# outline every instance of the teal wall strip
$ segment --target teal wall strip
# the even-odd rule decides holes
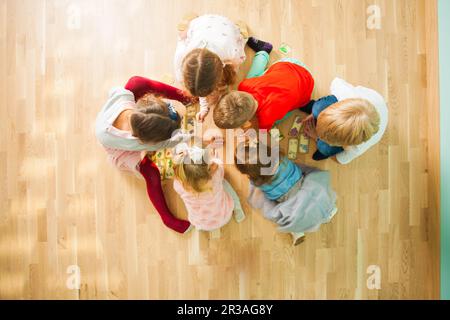
[[[441,192],[441,291],[441,299],[450,300],[450,0],[438,0],[439,45],[440,79],[440,144],[441,158],[440,160],[441,184],[440,188]]]

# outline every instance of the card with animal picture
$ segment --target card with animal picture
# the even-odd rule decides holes
[[[287,134],[291,137],[296,137],[300,134],[302,127],[302,118],[301,116],[297,116],[294,120],[294,121],[289,131],[289,134]]]
[[[294,138],[288,140],[288,159],[293,160],[294,160],[297,158],[297,154],[299,143],[298,139]]]
[[[310,140],[308,136],[306,136],[302,131],[302,133],[299,138],[299,152],[303,154],[307,154],[309,151],[309,144]]]
[[[173,163],[172,159],[166,159],[165,166],[165,175],[164,173],[165,179],[171,179],[173,178],[175,173],[174,172]]]

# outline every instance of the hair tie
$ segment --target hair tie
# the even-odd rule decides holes
[[[167,105],[168,110],[169,114],[169,118],[175,121],[177,121],[179,117],[178,114],[175,109],[171,102],[168,102]]]

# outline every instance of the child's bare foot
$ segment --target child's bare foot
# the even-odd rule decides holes
[[[329,218],[328,222],[325,223],[327,223],[331,222],[331,221],[338,211],[338,209],[339,208],[335,207],[332,212]]]
[[[182,233],[185,234],[186,234],[195,229],[195,228],[191,223],[188,228]]]
[[[247,24],[244,21],[240,20],[235,23],[238,28],[239,28],[240,32],[244,39],[248,39],[249,35]]]
[[[301,232],[299,233],[291,233],[293,240],[293,246],[296,246],[304,242],[305,238],[305,234]]]

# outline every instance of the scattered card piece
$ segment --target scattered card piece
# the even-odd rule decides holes
[[[297,159],[297,152],[299,147],[299,143],[298,139],[294,138],[293,139],[289,139],[288,146],[288,159],[293,160]]]
[[[186,121],[186,130],[187,130],[189,134],[194,134],[195,130],[195,119],[193,118],[187,118]]]
[[[155,157],[156,161],[163,160],[165,156],[164,154],[164,150],[160,150],[156,152]]]
[[[291,48],[288,44],[284,43],[282,43],[279,48],[279,50],[282,54],[286,55],[290,53],[292,49]]]
[[[306,136],[303,132],[300,136],[299,141],[299,151],[300,153],[307,154],[309,151],[309,144],[310,140],[308,136]]]
[[[166,159],[165,167],[165,171],[164,175],[165,179],[171,179],[173,178],[175,173],[174,172],[173,163],[172,159]]]
[[[160,160],[155,163],[159,170],[160,174],[161,180],[164,180],[165,174],[165,162],[164,160]]]
[[[291,137],[296,137],[300,134],[302,127],[302,117],[300,116],[298,116],[295,118],[288,135]]]

